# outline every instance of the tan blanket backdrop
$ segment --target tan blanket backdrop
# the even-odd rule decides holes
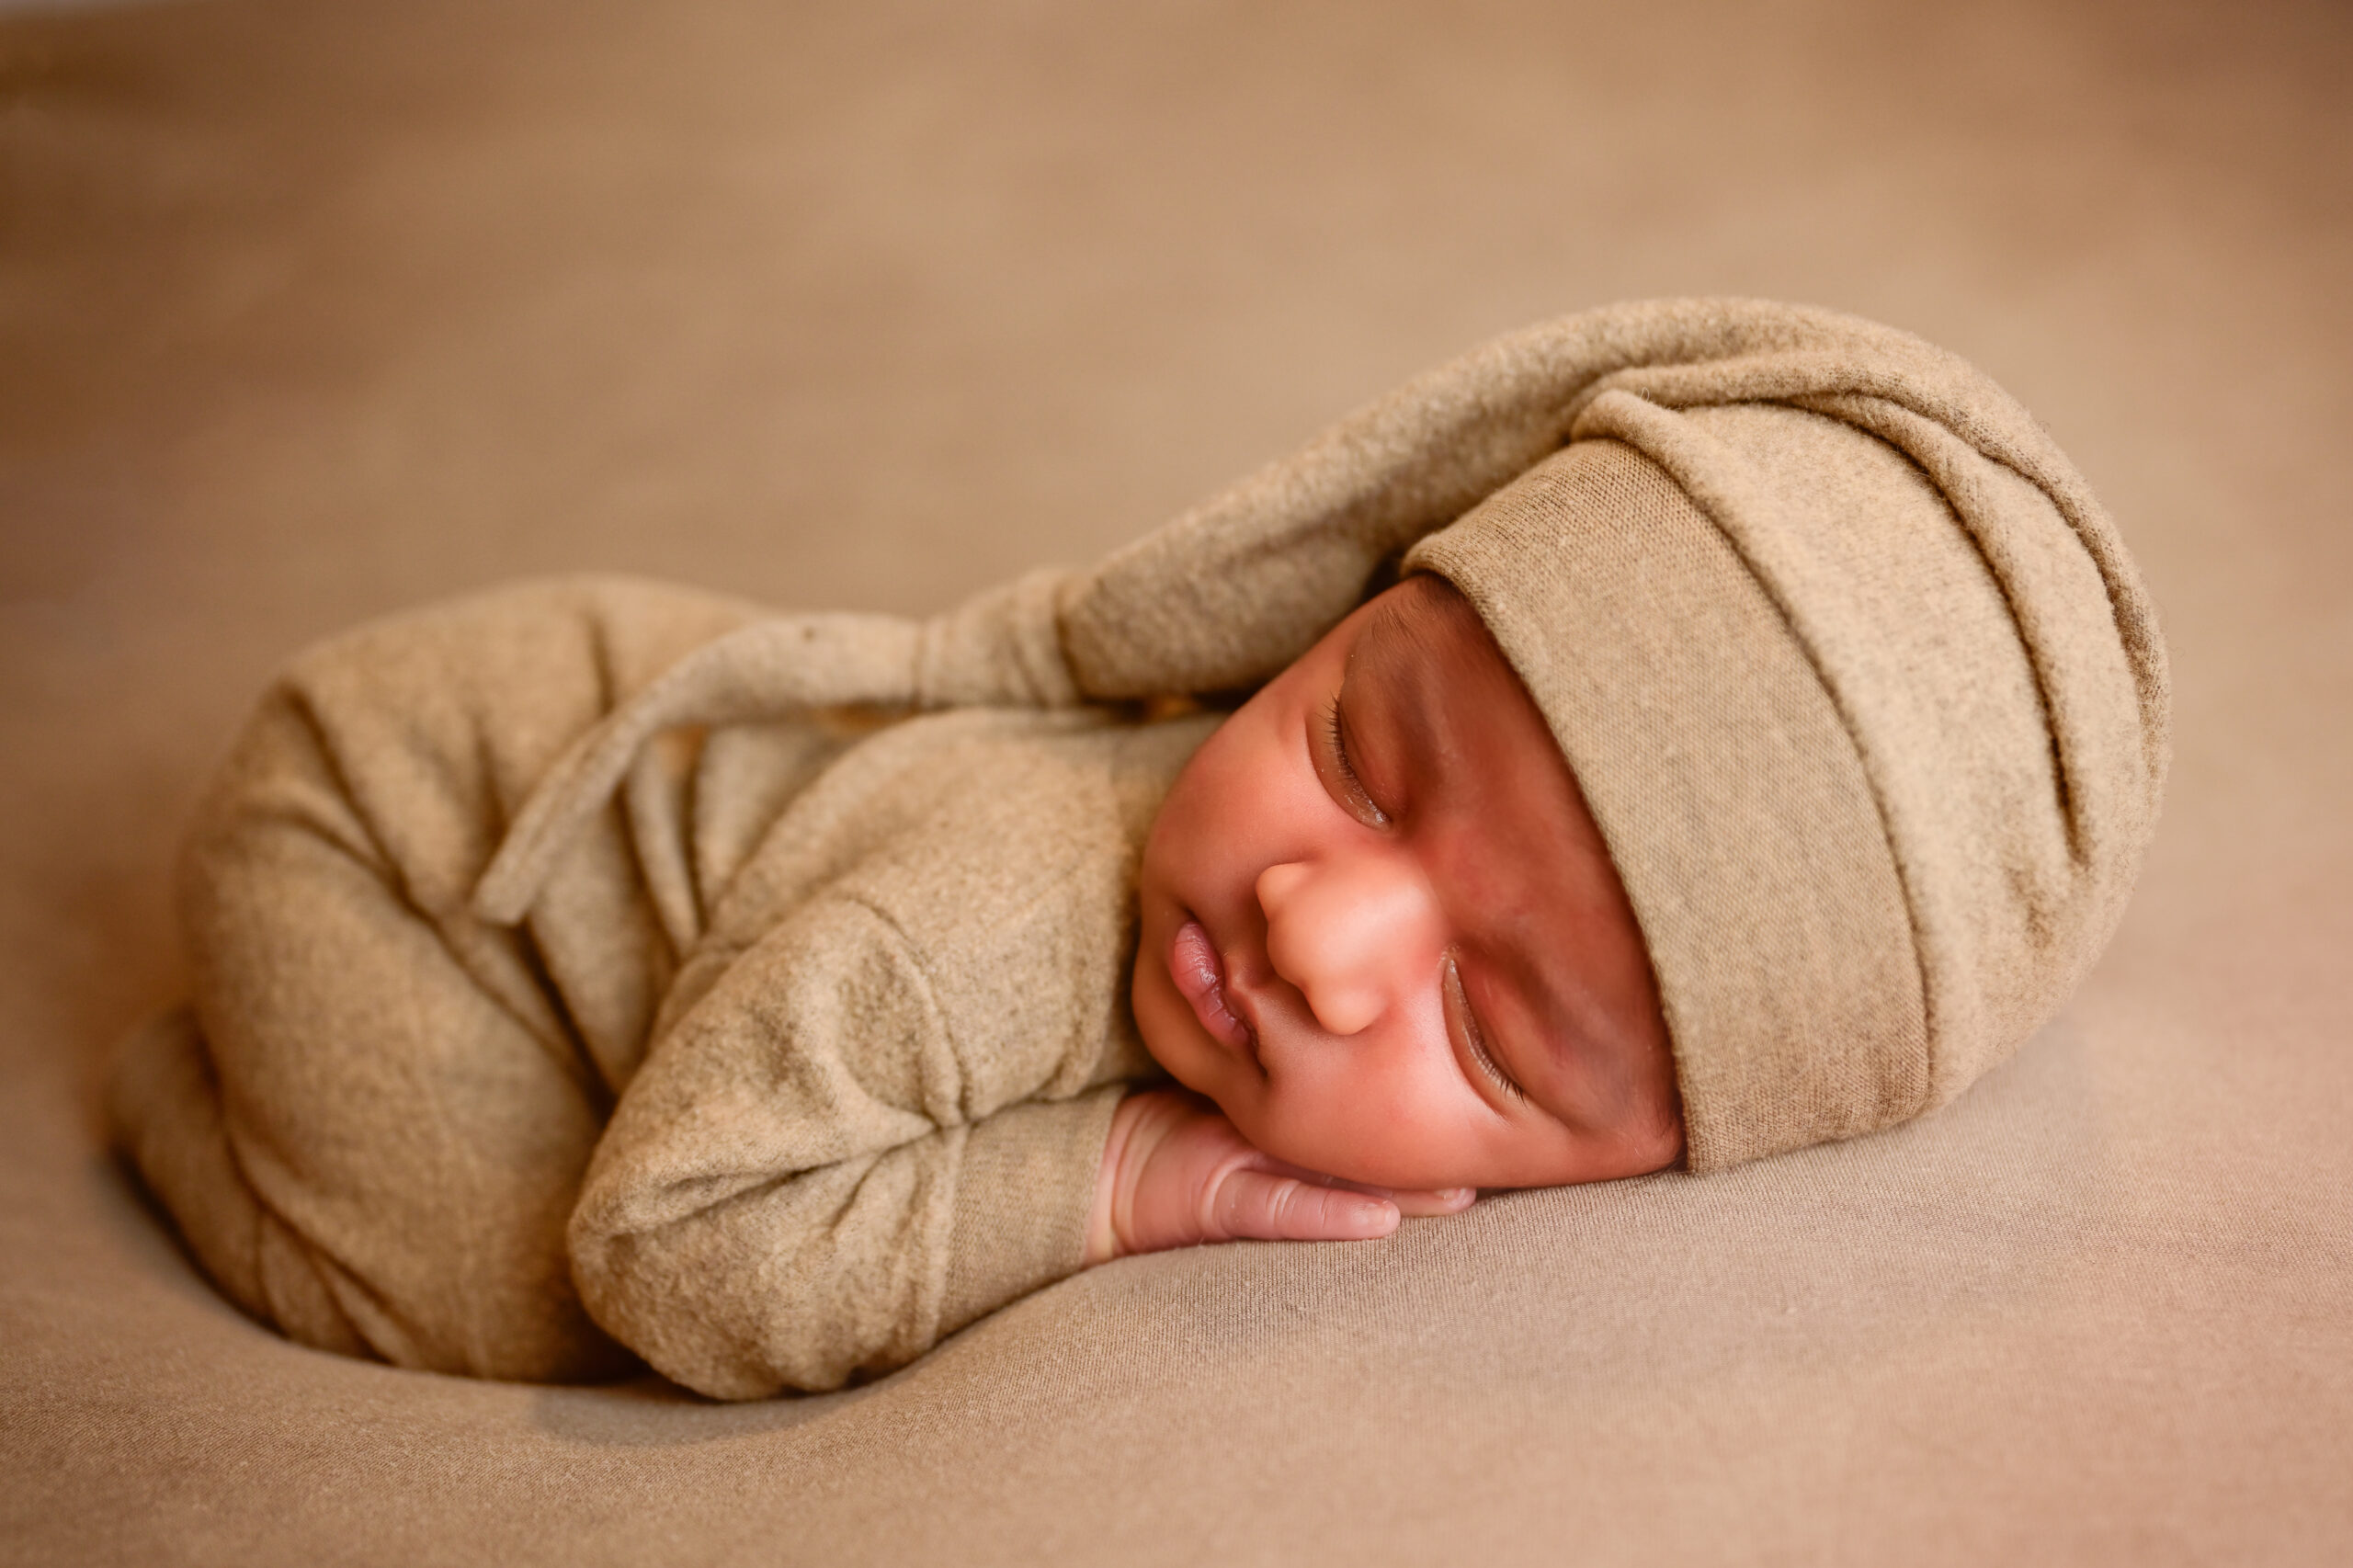
[[[1523,5],[1036,7],[986,20],[951,6],[573,7],[201,0],[0,24],[0,1561],[47,1562],[2333,1562],[2353,1530],[2353,551],[2342,450],[2353,419],[2353,23],[2340,6],[1656,7]],[[202,1281],[98,1146],[97,1064],[115,1035],[187,987],[167,915],[167,866],[199,789],[272,668],[320,633],[425,598],[535,573],[623,569],[780,606],[931,614],[1036,565],[1091,562],[1423,366],[1509,326],[1619,298],[1719,291],[1822,301],[1904,326],[1976,360],[2038,413],[2116,515],[2161,608],[2174,659],[2176,762],[2165,821],[2117,942],[2060,1018],[1959,1101],[1906,1129],[1707,1176],[1509,1197],[1361,1247],[1232,1247],[1128,1260],[1035,1294],[891,1378],[841,1393],[716,1407],[657,1381],[553,1391],[404,1371],[298,1348],[248,1322]]]

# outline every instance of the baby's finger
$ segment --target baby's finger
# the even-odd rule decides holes
[[[1435,1189],[1400,1189],[1343,1180],[1288,1165],[1269,1164],[1271,1168],[1317,1185],[1353,1191],[1391,1200],[1406,1216],[1429,1216],[1456,1214],[1473,1205],[1479,1193],[1474,1186]]]
[[[1479,1192],[1475,1186],[1432,1189],[1398,1189],[1336,1177],[1259,1154],[1253,1168],[1271,1176],[1285,1176],[1328,1189],[1350,1191],[1392,1202],[1403,1216],[1450,1216],[1474,1205]]]
[[[1394,1190],[1387,1194],[1404,1216],[1450,1215],[1467,1210],[1476,1201],[1477,1188],[1465,1187],[1433,1190]]]
[[[1229,1171],[1213,1195],[1207,1227],[1215,1235],[1229,1239],[1294,1240],[1370,1240],[1390,1234],[1399,1223],[1399,1208],[1387,1199],[1250,1168]]]

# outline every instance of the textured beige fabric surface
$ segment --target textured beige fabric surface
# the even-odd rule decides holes
[[[1145,833],[1161,795],[1211,725],[1204,716],[1137,726],[1090,708],[1054,714],[980,709],[909,719],[859,743],[792,800],[751,860],[718,893],[655,1021],[651,1048],[588,1166],[568,1233],[574,1276],[590,1313],[658,1369],[700,1392],[736,1399],[842,1385],[852,1374],[894,1369],[976,1317],[1079,1268],[1118,1080],[1153,1071],[1123,1005],[1135,939],[1131,890]]]
[[[2348,426],[2347,21],[2335,6],[1613,7],[1333,6],[1028,10],[1013,27],[949,7],[811,12],[699,1],[646,11],[223,3],[7,24],[0,409],[0,1555],[13,1561],[1200,1562],[2335,1562],[2353,1527],[2349,1163],[2353,755],[2342,433]],[[1727,1172],[1511,1199],[1366,1249],[1226,1248],[1093,1270],[989,1319],[906,1372],[849,1393],[719,1409],[652,1386],[557,1392],[404,1372],[289,1346],[205,1287],[97,1152],[97,1062],[126,1027],[177,994],[165,871],[225,735],[290,650],[375,613],[519,574],[608,568],[687,579],[765,603],[930,615],[1029,564],[1086,562],[1419,368],[1514,324],[1614,299],[1703,292],[1813,300],[1898,324],[1983,365],[2040,415],[2121,522],[2162,610],[2176,672],[2177,759],[2162,828],[2118,938],[2055,1022],[1961,1099],[1902,1130]]]
[[[697,1392],[745,1399],[892,1370],[983,1313],[1078,1269],[1117,1080],[1152,1070],[1122,1003],[1133,948],[1132,877],[1154,804],[1212,718],[1142,723],[1113,710],[982,707],[895,720],[836,712],[835,699],[914,699],[918,661],[898,658],[904,691],[876,672],[931,631],[882,617],[777,618],[741,603],[628,578],[525,584],[388,618],[306,650],[273,685],[200,804],[178,879],[193,1004],[135,1033],[109,1076],[109,1120],[146,1186],[231,1299],[302,1344],[424,1370],[529,1381],[597,1381],[628,1369],[624,1347]],[[517,817],[563,758],[708,669],[741,699],[743,651],[801,653],[764,721],[643,737],[620,797],[568,821],[517,923],[479,918],[475,892]]]

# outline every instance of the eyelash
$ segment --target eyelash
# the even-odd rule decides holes
[[[1469,999],[1454,958],[1449,955],[1447,960],[1445,983],[1458,1003],[1463,1032],[1471,1053],[1481,1069],[1514,1101],[1526,1102],[1526,1091],[1500,1067],[1487,1049],[1470,1006]]]
[[[1389,820],[1388,816],[1370,797],[1349,758],[1343,735],[1339,695],[1336,692],[1324,707],[1324,725],[1332,755],[1337,770],[1355,796],[1356,801],[1370,813],[1374,825],[1384,825]]]
[[[1491,1075],[1508,1096],[1517,1101],[1526,1101],[1526,1092],[1518,1083],[1504,1073],[1487,1051],[1483,1041],[1474,1030],[1471,1036],[1471,1043],[1475,1056],[1482,1068]]]

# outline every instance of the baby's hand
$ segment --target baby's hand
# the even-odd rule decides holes
[[[1228,1240],[1353,1240],[1383,1237],[1395,1229],[1402,1214],[1446,1214],[1468,1209],[1477,1194],[1469,1187],[1433,1192],[1396,1191],[1345,1183],[1280,1162],[1252,1145],[1211,1103],[1180,1090],[1159,1090],[1130,1096],[1118,1107],[1098,1179],[1085,1261],[1090,1266],[1127,1255]]]

